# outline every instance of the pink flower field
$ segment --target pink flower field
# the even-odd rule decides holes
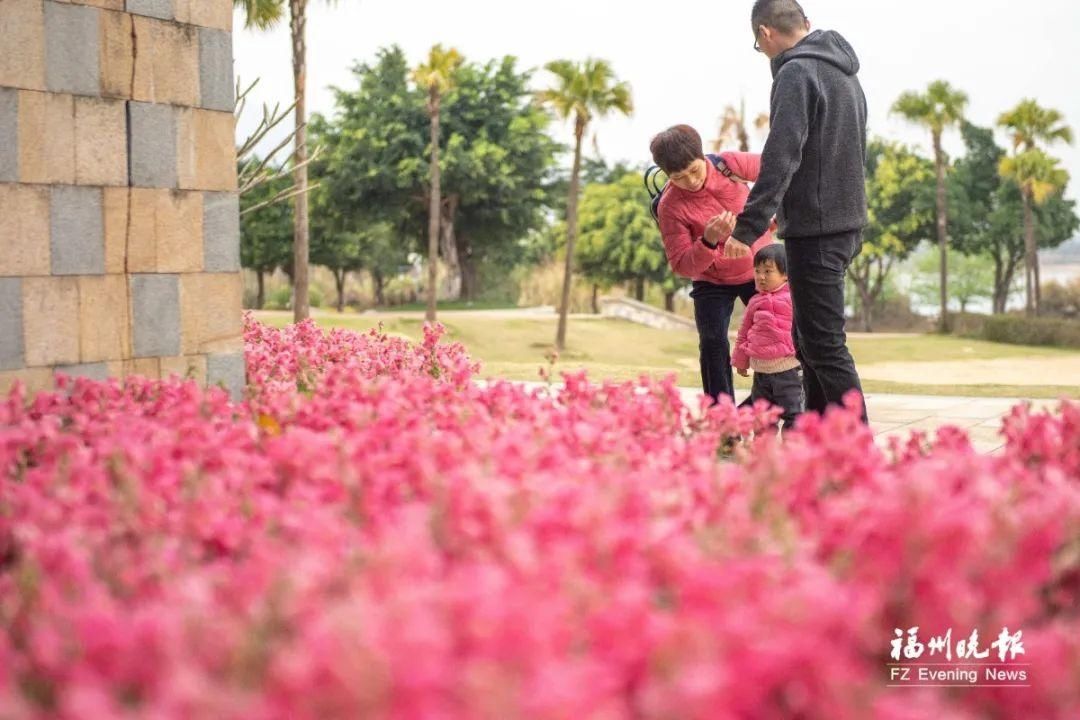
[[[442,343],[436,328],[418,345],[376,333],[322,332],[310,322],[279,331],[247,319],[248,397],[242,404],[186,381],[72,381],[53,394],[0,398],[0,718],[275,718],[643,720],[1080,718],[1080,404],[1065,401],[1051,414],[1016,407],[1002,428],[1008,446],[996,457],[977,454],[961,430],[950,429],[881,451],[849,410],[805,419],[782,443],[767,433],[738,442],[773,421],[775,410],[685,407],[672,381],[604,385],[570,374],[559,393],[475,382],[476,367],[460,346]],[[894,669],[916,663],[1023,671],[1023,682],[902,682]]]

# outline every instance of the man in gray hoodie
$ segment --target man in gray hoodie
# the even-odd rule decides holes
[[[810,24],[797,0],[756,0],[751,14],[756,49],[770,58],[773,77],[770,114],[770,132],[762,154],[760,175],[724,249],[729,257],[748,256],[750,245],[763,234],[775,214],[787,249],[797,354],[802,365],[807,410],[823,413],[828,405],[841,403],[845,393],[862,387],[846,341],[844,309],[844,279],[847,267],[861,249],[863,229],[867,222],[865,187],[866,102],[857,74],[860,64],[849,42],[833,31],[810,31]]]

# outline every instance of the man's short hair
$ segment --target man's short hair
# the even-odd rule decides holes
[[[668,175],[680,172],[688,168],[696,159],[704,159],[703,143],[700,134],[689,125],[681,124],[669,128],[655,136],[651,141],[650,148],[654,162]]]
[[[754,256],[754,268],[758,267],[769,261],[773,262],[775,267],[780,274],[787,275],[787,260],[785,246],[781,243],[774,242],[759,249]]]
[[[756,0],[752,10],[752,26],[755,32],[761,26],[766,26],[786,35],[790,35],[805,27],[807,20],[804,10],[797,0]]]

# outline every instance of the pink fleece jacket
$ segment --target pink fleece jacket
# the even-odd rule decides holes
[[[784,283],[781,287],[770,293],[757,292],[750,301],[740,327],[732,360],[733,367],[741,370],[748,369],[751,360],[775,360],[795,356],[795,349],[792,335],[793,307],[788,283]]]
[[[699,191],[691,192],[670,184],[664,193],[658,208],[659,224],[669,264],[675,274],[693,280],[701,280],[721,285],[735,285],[752,281],[754,276],[752,254],[773,240],[771,228],[753,245],[751,257],[733,259],[724,257],[724,243],[714,250],[700,241],[706,224],[712,217],[724,211],[729,211],[737,215],[742,211],[750,192],[747,185],[724,176],[708,161],[706,184]],[[726,152],[719,156],[736,175],[751,182],[757,181],[760,170],[760,155],[752,153]]]

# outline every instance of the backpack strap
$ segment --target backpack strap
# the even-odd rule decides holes
[[[721,174],[734,182],[745,184],[749,184],[750,181],[738,175],[731,170],[718,154],[710,154],[705,155]]]

